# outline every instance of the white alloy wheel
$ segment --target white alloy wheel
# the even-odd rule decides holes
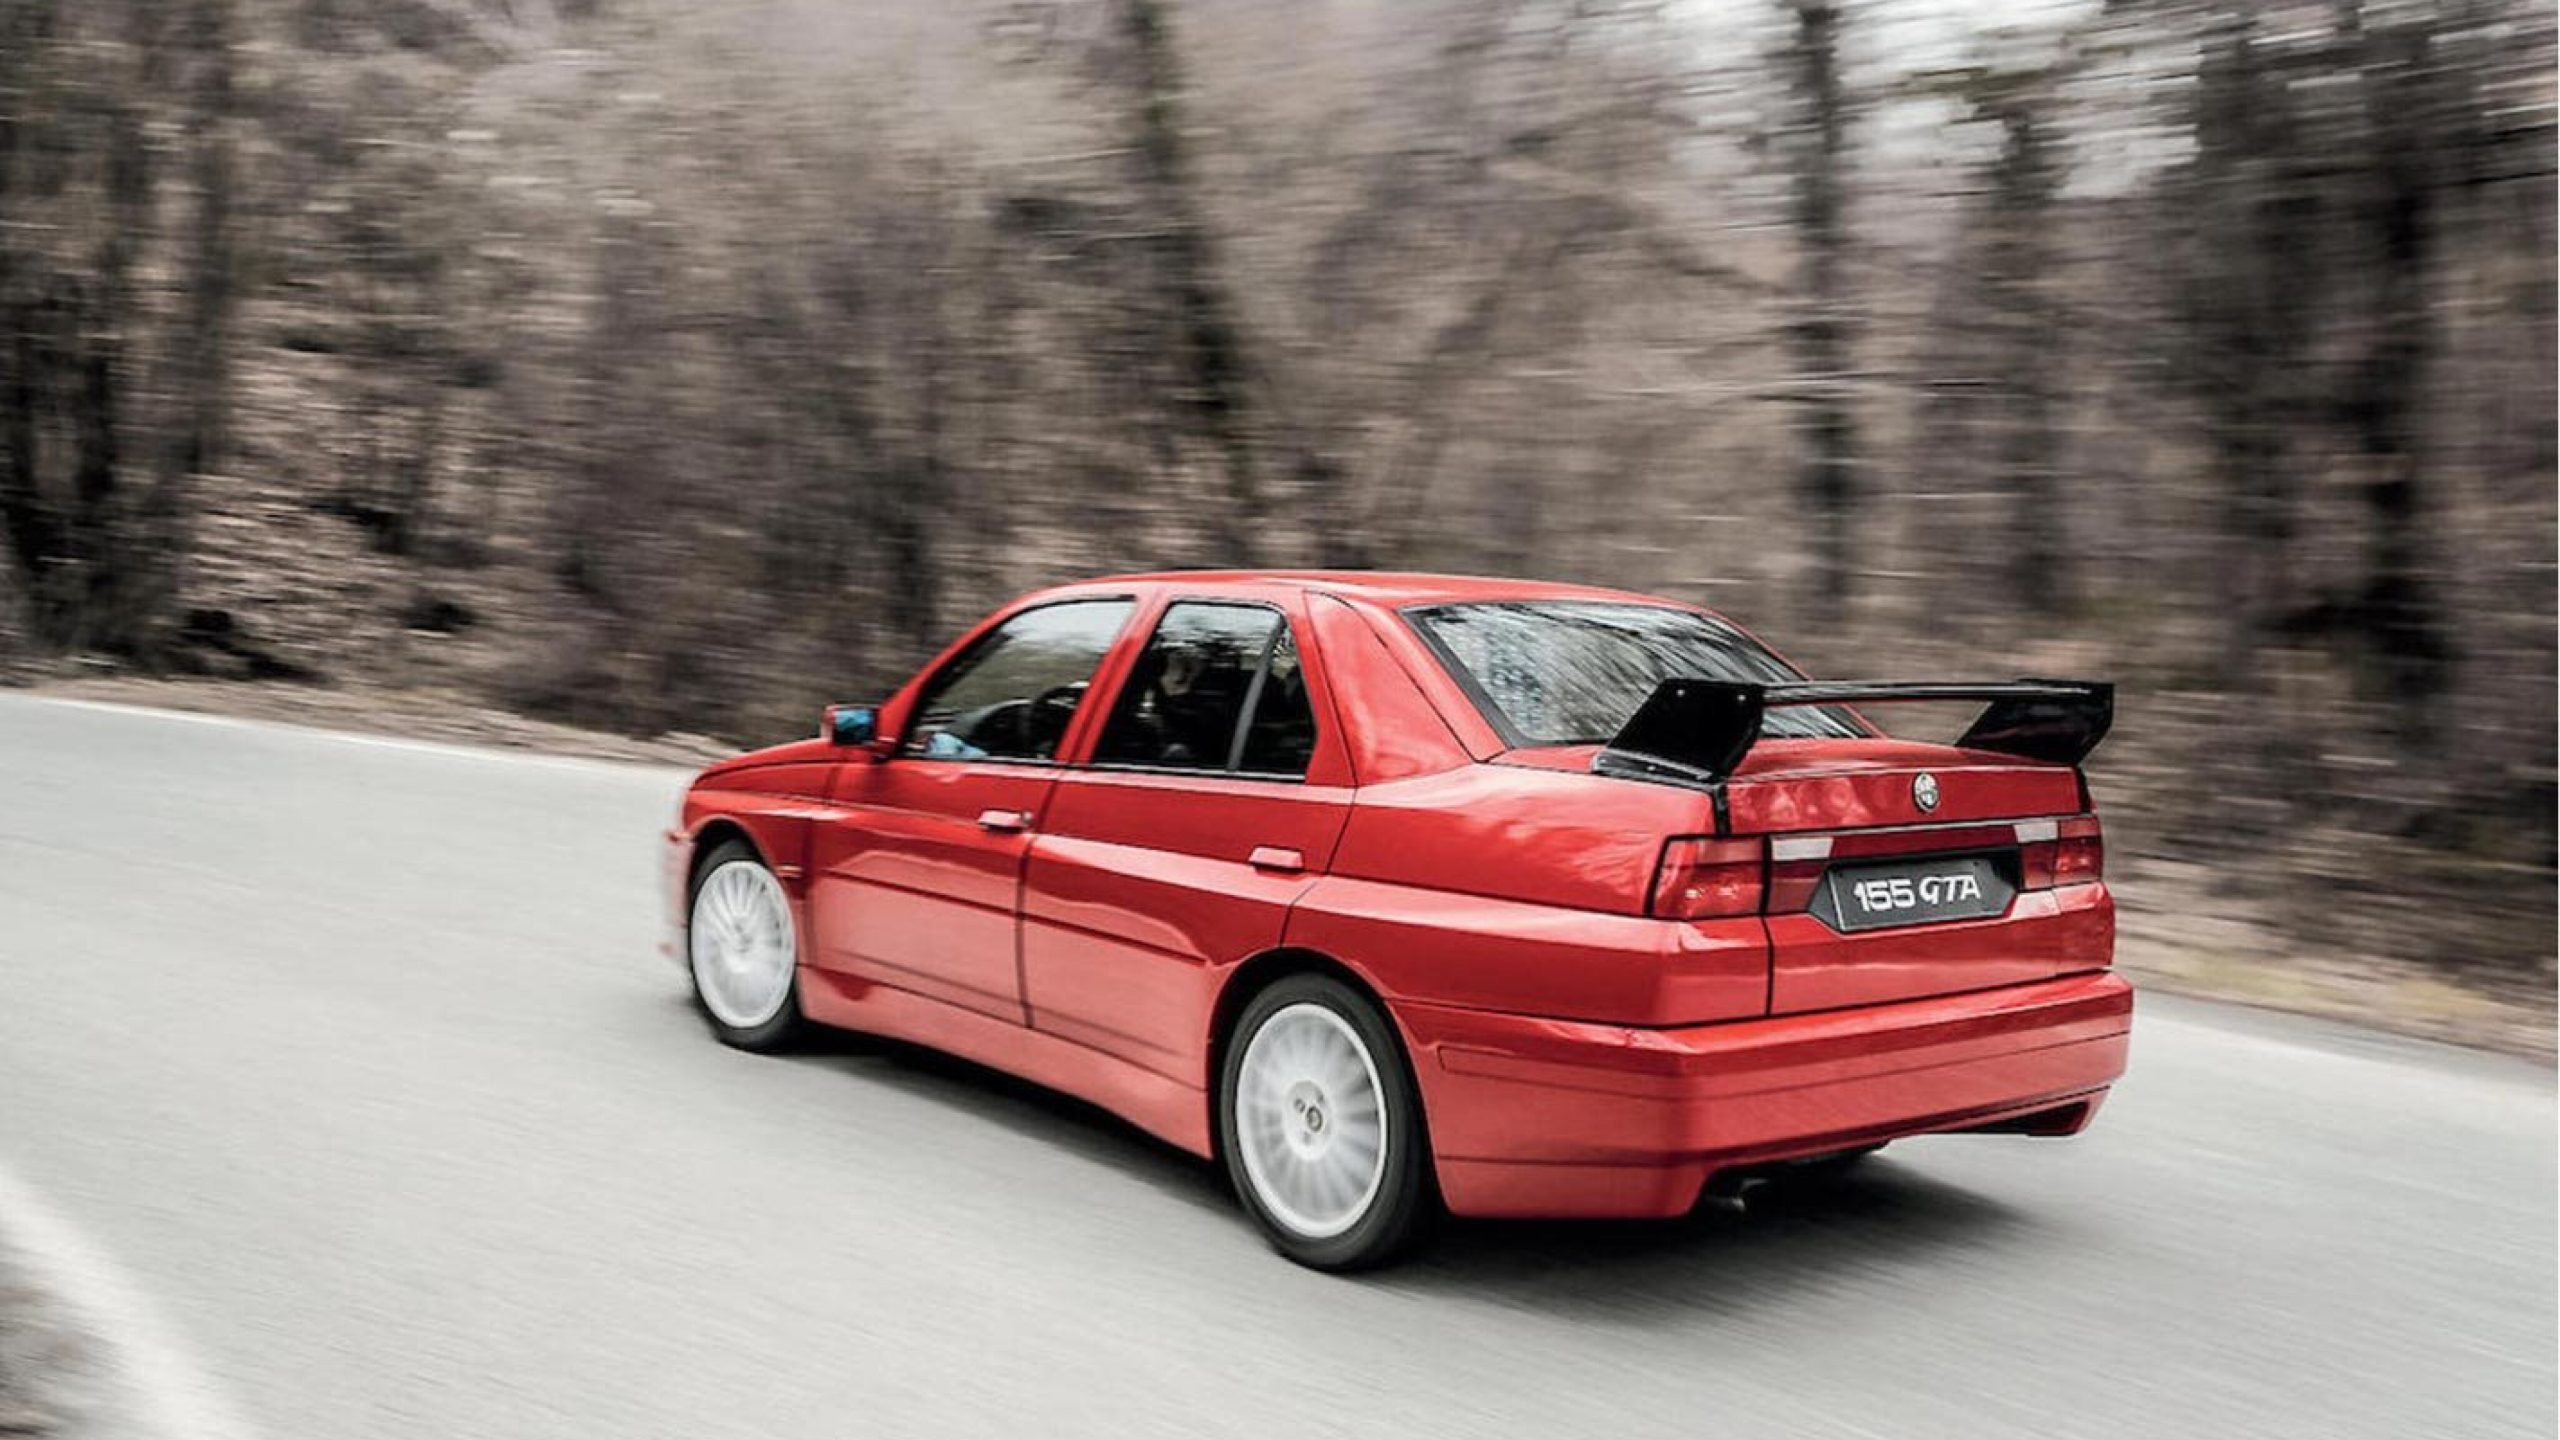
[[[1233,1141],[1256,1199],[1281,1227],[1307,1240],[1339,1236],[1363,1219],[1378,1195],[1385,1175],[1389,1119],[1377,1062],[1353,1025],[1327,1005],[1301,1001],[1272,1012],[1252,1034],[1240,1062],[1233,1100]]]
[[[772,1022],[790,1000],[796,960],[793,924],[787,899],[772,872],[754,860],[734,859],[717,865],[695,888],[688,936],[691,973],[702,1002],[717,1021],[736,1030],[752,1030]]]

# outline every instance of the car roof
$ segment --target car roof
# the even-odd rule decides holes
[[[1511,578],[1408,572],[1345,570],[1193,570],[1152,572],[1101,577],[1070,588],[1148,583],[1192,592],[1247,585],[1292,587],[1395,608],[1410,605],[1472,601],[1543,600],[1615,601],[1677,606],[1679,602],[1629,591]]]

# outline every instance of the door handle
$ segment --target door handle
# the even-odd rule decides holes
[[[1248,864],[1257,869],[1279,872],[1301,872],[1305,868],[1302,853],[1296,849],[1271,846],[1257,846],[1249,853]]]
[[[1027,812],[1004,809],[986,809],[977,817],[977,824],[990,832],[1009,833],[1022,831],[1030,825],[1031,817]]]

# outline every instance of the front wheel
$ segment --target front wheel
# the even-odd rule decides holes
[[[796,934],[789,901],[776,877],[748,845],[732,839],[705,855],[692,880],[686,942],[696,999],[718,1038],[727,1044],[756,1052],[785,1048],[803,1029],[796,988]]]
[[[1372,1002],[1330,977],[1296,974],[1271,985],[1249,1001],[1226,1048],[1219,1095],[1220,1149],[1237,1192],[1277,1249],[1291,1259],[1320,1270],[1351,1270],[1382,1264],[1407,1246],[1432,1204],[1428,1148],[1416,1092],[1392,1026]]]

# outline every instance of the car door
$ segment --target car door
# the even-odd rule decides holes
[[[852,759],[839,768],[828,817],[813,834],[810,903],[818,966],[1023,1024],[1016,908],[1024,856],[1057,776],[1059,749],[1070,737],[1095,673],[1138,606],[1132,597],[1054,601],[1018,612],[985,631],[922,683],[903,718],[895,751],[884,759]]]
[[[1263,598],[1178,598],[1165,605],[1087,743],[1088,761],[1061,773],[1029,852],[1023,895],[1022,960],[1030,1024],[1196,1085],[1215,996],[1227,968],[1278,943],[1289,907],[1328,863],[1349,811],[1351,780],[1328,694],[1300,644],[1306,632],[1301,595],[1280,591]]]

